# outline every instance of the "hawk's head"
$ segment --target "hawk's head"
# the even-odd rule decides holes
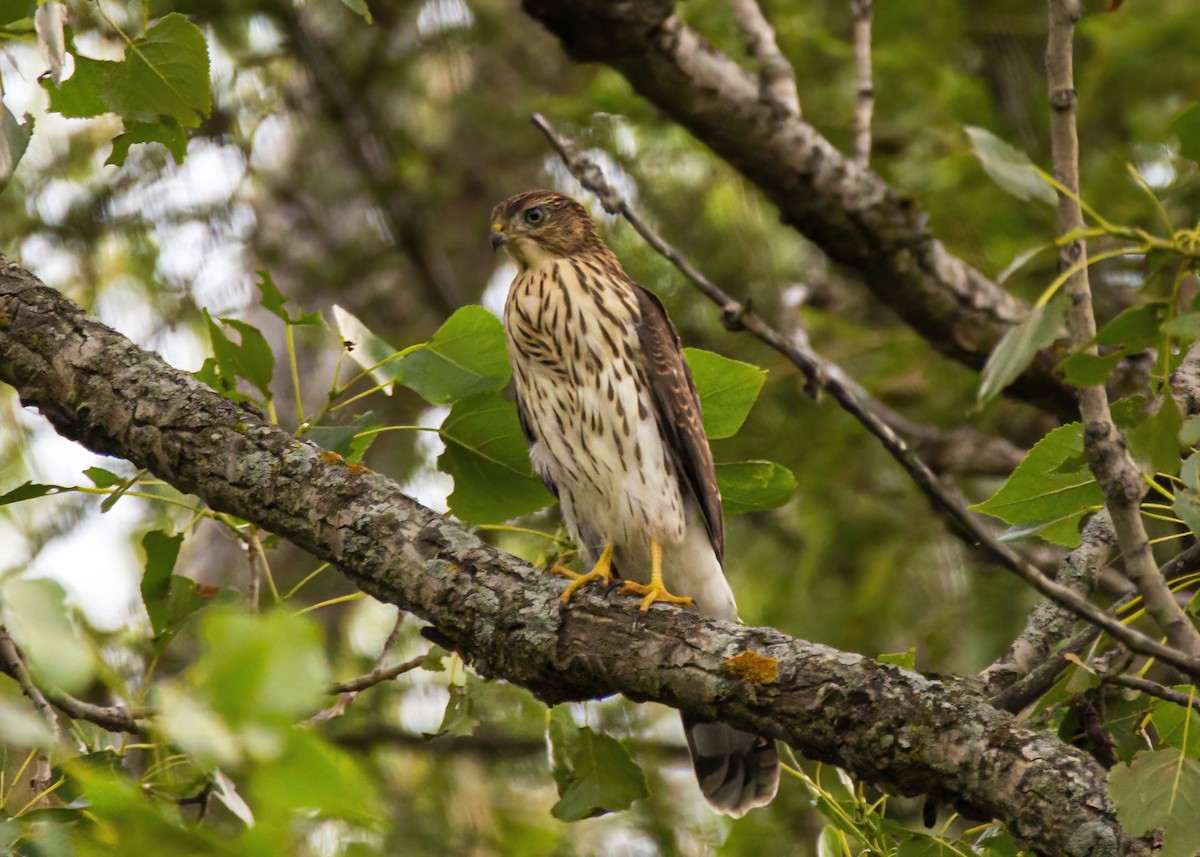
[[[494,207],[491,217],[491,242],[494,250],[503,244],[518,265],[523,268],[533,267],[546,259],[561,258],[595,251],[604,246],[586,209],[572,198],[554,191],[537,190],[515,195]]]

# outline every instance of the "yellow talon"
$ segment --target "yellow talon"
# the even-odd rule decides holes
[[[652,604],[658,601],[677,604],[681,606],[692,606],[693,602],[690,597],[674,595],[665,588],[662,578],[662,547],[656,540],[651,540],[651,581],[649,585],[642,584],[630,581],[625,583],[620,591],[625,594],[634,594],[644,596],[640,608],[641,612],[646,612]]]
[[[570,598],[582,587],[596,580],[602,580],[605,586],[611,585],[613,581],[611,562],[614,548],[613,543],[608,543],[592,570],[582,575],[569,570],[562,566],[556,565],[550,569],[552,573],[568,577],[573,580],[559,598],[565,604],[569,602]]]

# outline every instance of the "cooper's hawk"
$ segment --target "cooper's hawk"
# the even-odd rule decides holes
[[[570,198],[552,191],[532,191],[508,199],[492,211],[492,248],[504,245],[519,269],[508,294],[504,314],[508,353],[514,369],[518,410],[535,470],[560,501],[564,519],[592,570],[582,575],[555,568],[574,579],[563,595],[564,602],[589,581],[624,579],[623,591],[641,595],[643,612],[656,601],[695,605],[705,615],[736,620],[735,602],[722,570],[724,543],[723,519],[712,456],[702,427],[699,401],[674,328],[657,297],[630,279],[599,235],[585,208]],[[702,722],[684,714],[684,727],[701,791],[715,810],[737,817],[771,800],[778,786],[779,764],[774,742],[720,723]]]

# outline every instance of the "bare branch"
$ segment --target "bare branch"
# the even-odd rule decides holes
[[[800,118],[801,110],[793,66],[779,49],[774,31],[756,0],[729,0],[746,38],[747,50],[759,65],[760,98],[780,116]]]
[[[116,706],[102,706],[88,703],[61,692],[45,692],[35,685],[21,657],[15,643],[4,628],[0,625],[0,671],[17,680],[23,691],[33,702],[35,707],[56,733],[60,733],[60,725],[51,705],[73,719],[91,722],[110,731],[143,734],[143,726],[140,722],[147,714],[145,710],[132,711]]]
[[[16,645],[4,627],[0,625],[0,669],[15,679],[38,713],[46,722],[56,737],[60,734],[60,725],[56,715],[40,689],[35,685]],[[29,784],[35,794],[42,796],[50,786],[52,778],[52,768],[49,756],[45,751],[38,753],[35,764],[34,771]],[[38,797],[37,802],[39,806],[43,803],[45,797]]]
[[[1105,494],[1127,575],[1140,590],[1148,612],[1162,628],[1171,647],[1191,660],[1200,657],[1200,634],[1172,595],[1155,561],[1139,508],[1147,487],[1140,470],[1128,452],[1123,435],[1113,422],[1105,386],[1097,385],[1080,390],[1080,411],[1084,425],[1084,440],[1089,466]],[[1058,230],[1060,236],[1085,227],[1079,202],[1078,143],[1075,117],[1077,100],[1073,84],[1073,40],[1075,25],[1081,13],[1081,0],[1049,0],[1049,22],[1046,64],[1051,114],[1051,149],[1055,176],[1074,196],[1059,193]],[[1096,353],[1094,341],[1096,330],[1087,266],[1078,264],[1086,258],[1086,241],[1079,238],[1061,247],[1059,265],[1061,271],[1077,265],[1079,269],[1063,284],[1070,301],[1067,323],[1071,350]]]
[[[268,422],[256,410],[237,405],[96,321],[16,265],[0,265],[0,379],[14,386],[25,404],[38,407],[59,432],[103,453],[121,455],[219,510],[235,514],[284,537],[337,568],[362,589],[421,617],[483,677],[505,677],[551,703],[621,693],[640,700],[653,700],[787,742],[811,758],[839,765],[859,778],[903,795],[936,791],[985,816],[1001,818],[1021,843],[1049,855],[1143,853],[1148,846],[1122,832],[1108,797],[1105,773],[1093,760],[1049,733],[1028,729],[982,700],[975,683],[921,675],[762,628],[751,628],[660,605],[642,615],[635,600],[580,592],[566,610],[559,600],[565,583],[487,545],[454,522],[416,503],[385,477],[333,460],[317,446]],[[731,658],[751,651],[764,670],[747,677],[729,665]]]
[[[372,670],[365,674],[349,681],[332,685],[329,690],[330,693],[339,695],[339,699],[332,705],[309,718],[308,722],[314,724],[328,721],[344,714],[348,707],[361,692],[373,686],[392,679],[418,668],[424,663],[427,655],[422,654],[400,664],[387,667],[383,666],[398,642],[405,615],[402,611],[397,617],[395,624],[384,644]]]
[[[1185,707],[1190,707],[1200,714],[1200,698],[1194,694],[1189,694],[1134,675],[1121,674],[1103,676],[1103,681],[1138,691],[1147,695]]]
[[[872,411],[862,390],[837,367],[813,352],[802,330],[786,338],[767,324],[763,319],[725,293],[642,221],[604,177],[602,171],[571,141],[559,135],[541,114],[535,114],[532,121],[547,137],[578,181],[598,196],[606,211],[622,215],[649,244],[677,267],[707,297],[720,307],[728,325],[744,328],[794,363],[804,374],[813,388],[825,390],[883,444],[939,512],[970,545],[976,545],[1043,594],[1077,615],[1097,625],[1134,651],[1161,659],[1194,676],[1200,677],[1200,657],[1184,654],[1122,624],[1070,588],[1051,580],[993,535],[978,519],[967,511],[958,496],[943,485],[893,430]]]
[[[865,169],[869,166],[872,135],[871,127],[874,108],[874,92],[872,76],[871,39],[873,0],[851,0],[856,78],[854,157],[856,163]]]

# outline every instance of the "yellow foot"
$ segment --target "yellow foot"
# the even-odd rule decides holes
[[[613,583],[613,576],[611,566],[611,561],[613,550],[613,545],[609,543],[605,548],[593,569],[585,574],[578,574],[562,566],[556,565],[550,569],[552,573],[568,577],[573,580],[559,598],[565,605],[578,590],[596,580],[601,580],[606,587]]]
[[[683,606],[692,606],[693,602],[691,598],[686,596],[679,596],[671,593],[659,582],[652,580],[649,585],[629,581],[625,583],[620,591],[623,594],[632,594],[644,596],[640,608],[641,612],[646,612],[654,602],[674,603]]]

